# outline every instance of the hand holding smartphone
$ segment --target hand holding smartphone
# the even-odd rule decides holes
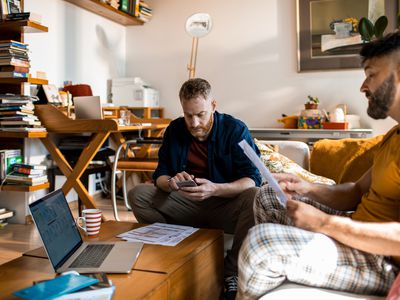
[[[179,188],[188,187],[193,187],[197,186],[196,182],[193,180],[182,180],[184,181],[180,181],[176,182],[176,183]]]

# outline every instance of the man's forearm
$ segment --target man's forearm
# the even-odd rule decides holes
[[[255,187],[255,183],[252,179],[247,177],[242,178],[230,183],[224,183],[216,184],[217,189],[214,195],[214,196],[226,198],[234,197],[238,195],[244,191],[250,188]]]
[[[169,185],[169,181],[168,181],[171,177],[167,175],[161,175],[163,176],[159,176],[156,180],[156,186],[162,190],[166,192],[171,192],[171,189]]]
[[[395,222],[385,223],[362,222],[356,221],[346,217],[334,216],[329,216],[324,224],[318,231],[327,235],[344,244],[356,249],[375,254],[391,256],[400,256],[400,223]]]

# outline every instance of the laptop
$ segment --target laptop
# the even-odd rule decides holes
[[[30,212],[38,230],[45,248],[46,252],[55,272],[60,273],[71,270],[74,270],[80,273],[93,273],[97,272],[114,273],[130,273],[133,266],[143,246],[143,243],[118,241],[108,242],[83,242],[81,236],[71,212],[64,194],[61,189],[53,192],[34,202],[29,205]]]
[[[101,102],[99,96],[83,96],[79,97],[74,97],[73,99],[74,103],[75,115],[75,119],[103,119],[103,115]]]

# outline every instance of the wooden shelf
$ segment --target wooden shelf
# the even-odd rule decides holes
[[[116,9],[111,6],[101,2],[98,0],[64,0],[64,1],[72,3],[82,8],[104,17],[110,20],[125,26],[138,25],[143,25],[144,22],[135,17]]]
[[[47,137],[48,133],[46,132],[22,132],[4,131],[0,131],[0,138],[43,138]]]
[[[48,32],[48,27],[45,26],[35,22],[27,20],[21,20],[19,21],[1,21],[0,24],[0,32],[4,32],[11,33],[9,32],[18,33],[27,33],[44,32]]]
[[[31,192],[43,189],[48,189],[50,185],[48,182],[42,184],[33,186],[17,185],[4,185],[1,187],[1,191],[7,191],[26,192]]]
[[[48,84],[48,80],[30,77],[28,78],[0,78],[0,84],[18,84],[26,82],[33,84],[44,85]]]

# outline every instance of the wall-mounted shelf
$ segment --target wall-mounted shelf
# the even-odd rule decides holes
[[[135,17],[116,9],[111,6],[101,2],[98,0],[64,0],[64,1],[72,3],[80,7],[99,15],[104,17],[110,20],[125,26],[136,25],[143,25],[144,22]]]
[[[47,182],[45,183],[33,186],[23,185],[4,185],[1,187],[1,191],[7,191],[26,192],[31,192],[44,189],[48,189],[49,187],[49,183]]]
[[[4,131],[0,131],[0,138],[43,138],[47,137],[48,133],[44,131],[45,132],[20,132]]]
[[[17,84],[27,82],[33,84],[46,85],[48,84],[48,80],[35,78],[30,77],[28,78],[0,78],[0,84]]]
[[[48,32],[49,30],[47,27],[35,22],[27,20],[23,20],[19,21],[1,21],[0,24],[0,33],[7,32],[7,34],[15,33],[20,35],[22,33],[27,33],[44,32]]]

